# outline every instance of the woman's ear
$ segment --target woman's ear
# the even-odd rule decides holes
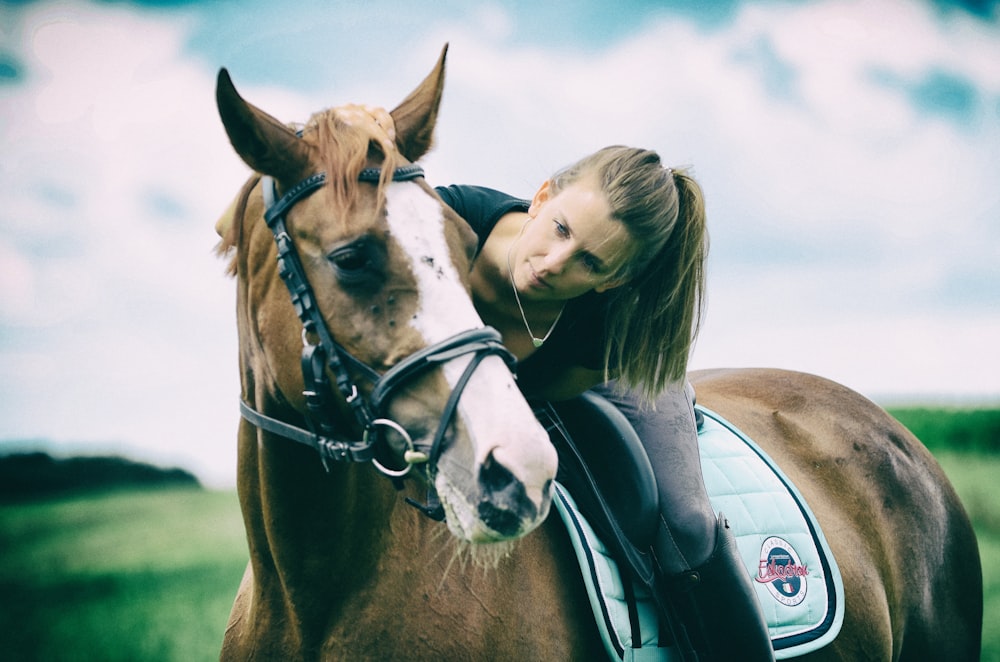
[[[600,285],[594,287],[594,291],[598,293],[602,293],[623,285],[628,282],[627,278],[622,277],[608,281]]]
[[[545,180],[533,197],[528,213],[532,218],[536,216],[541,205],[545,203],[552,195],[552,184],[551,180]]]

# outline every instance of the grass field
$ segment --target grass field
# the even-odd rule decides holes
[[[196,661],[216,659],[229,610],[247,559],[242,525],[235,493],[187,489],[158,489],[114,492],[0,506],[0,660],[23,661]],[[938,451],[938,456],[967,507],[977,531],[983,560],[986,612],[982,661],[1000,662],[1000,501],[993,495],[1000,470],[1000,455]]]
[[[0,659],[13,661],[195,661],[217,659],[228,613],[247,560],[241,516],[235,494],[186,489],[124,491],[0,507]]]

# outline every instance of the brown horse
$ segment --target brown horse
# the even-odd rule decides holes
[[[499,334],[483,327],[469,296],[468,274],[476,246],[475,235],[428,187],[414,163],[429,147],[443,87],[444,54],[432,74],[392,113],[398,136],[395,146],[382,145],[364,125],[348,125],[331,112],[316,114],[298,134],[240,98],[224,70],[219,75],[216,103],[234,149],[256,173],[241,192],[231,217],[222,225],[222,250],[234,252],[243,416],[239,434],[238,486],[251,560],[235,604],[223,651],[226,658],[296,659],[357,652],[351,637],[374,637],[389,646],[394,640],[379,633],[395,619],[412,619],[422,598],[412,592],[414,575],[433,573],[435,590],[444,573],[433,571],[435,554],[451,561],[437,524],[396,497],[408,473],[417,476],[405,486],[414,502],[429,491],[423,510],[446,523],[454,538],[494,557],[546,518],[551,502],[557,455],[517,388]],[[414,601],[390,619],[377,618],[372,609],[402,599]],[[355,629],[358,620],[374,620],[371,626]]]
[[[228,660],[394,659],[417,660],[594,660],[606,658],[566,533],[549,511],[555,464],[553,449],[517,391],[496,336],[481,328],[467,292],[471,237],[410,166],[428,148],[442,88],[444,56],[429,77],[394,112],[398,152],[328,114],[316,115],[298,135],[239,98],[225,72],[219,74],[218,105],[230,139],[240,156],[257,172],[240,194],[221,246],[234,251],[244,420],[239,429],[238,485],[251,558],[229,619],[221,657]],[[809,500],[838,558],[846,589],[846,617],[838,639],[809,657],[834,660],[977,659],[982,612],[977,545],[962,507],[938,466],[918,441],[879,408],[843,387],[809,376],[771,371],[694,374],[699,401],[745,429],[782,467]],[[443,525],[423,513],[444,514]],[[374,459],[375,465],[341,461]]]

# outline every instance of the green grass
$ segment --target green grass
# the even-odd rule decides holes
[[[992,408],[967,409],[963,408],[900,407],[888,409],[890,413],[908,428],[933,452],[975,452],[989,454],[1000,454],[1000,409]]]
[[[192,661],[216,659],[232,601],[246,562],[246,547],[236,494],[190,489],[121,491],[15,505],[0,505],[0,657],[9,660]]]

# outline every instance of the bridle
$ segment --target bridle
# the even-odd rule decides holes
[[[427,464],[430,479],[443,448],[445,437],[462,393],[473,373],[484,358],[491,355],[500,356],[512,369],[517,360],[503,345],[499,332],[489,327],[468,330],[415,352],[381,374],[352,355],[333,338],[320,311],[286,225],[285,217],[290,208],[313,193],[324,184],[327,175],[321,171],[299,182],[278,199],[274,179],[267,176],[261,178],[265,209],[265,222],[272,231],[276,243],[279,272],[289,291],[297,315],[303,325],[301,366],[303,374],[307,429],[263,414],[244,399],[240,400],[240,413],[248,422],[261,429],[313,448],[318,452],[325,468],[329,471],[330,461],[372,462],[376,469],[393,480],[397,486],[416,464]],[[417,446],[403,426],[385,415],[385,406],[399,388],[412,379],[453,359],[471,354],[472,358],[457,382],[443,409],[437,430],[430,445]],[[392,469],[379,462],[376,456],[376,444],[382,443],[381,427],[391,429],[405,441],[404,469]],[[352,412],[362,432],[361,440],[344,439],[336,428],[332,413],[335,407],[329,375],[333,375],[337,392]],[[410,181],[424,176],[422,168],[415,163],[394,169],[392,181]],[[443,518],[443,511],[432,493],[426,506],[406,500],[436,520]],[[381,176],[380,168],[366,168],[359,174],[359,182],[377,183]],[[372,384],[369,397],[363,397],[351,375],[353,371]]]

